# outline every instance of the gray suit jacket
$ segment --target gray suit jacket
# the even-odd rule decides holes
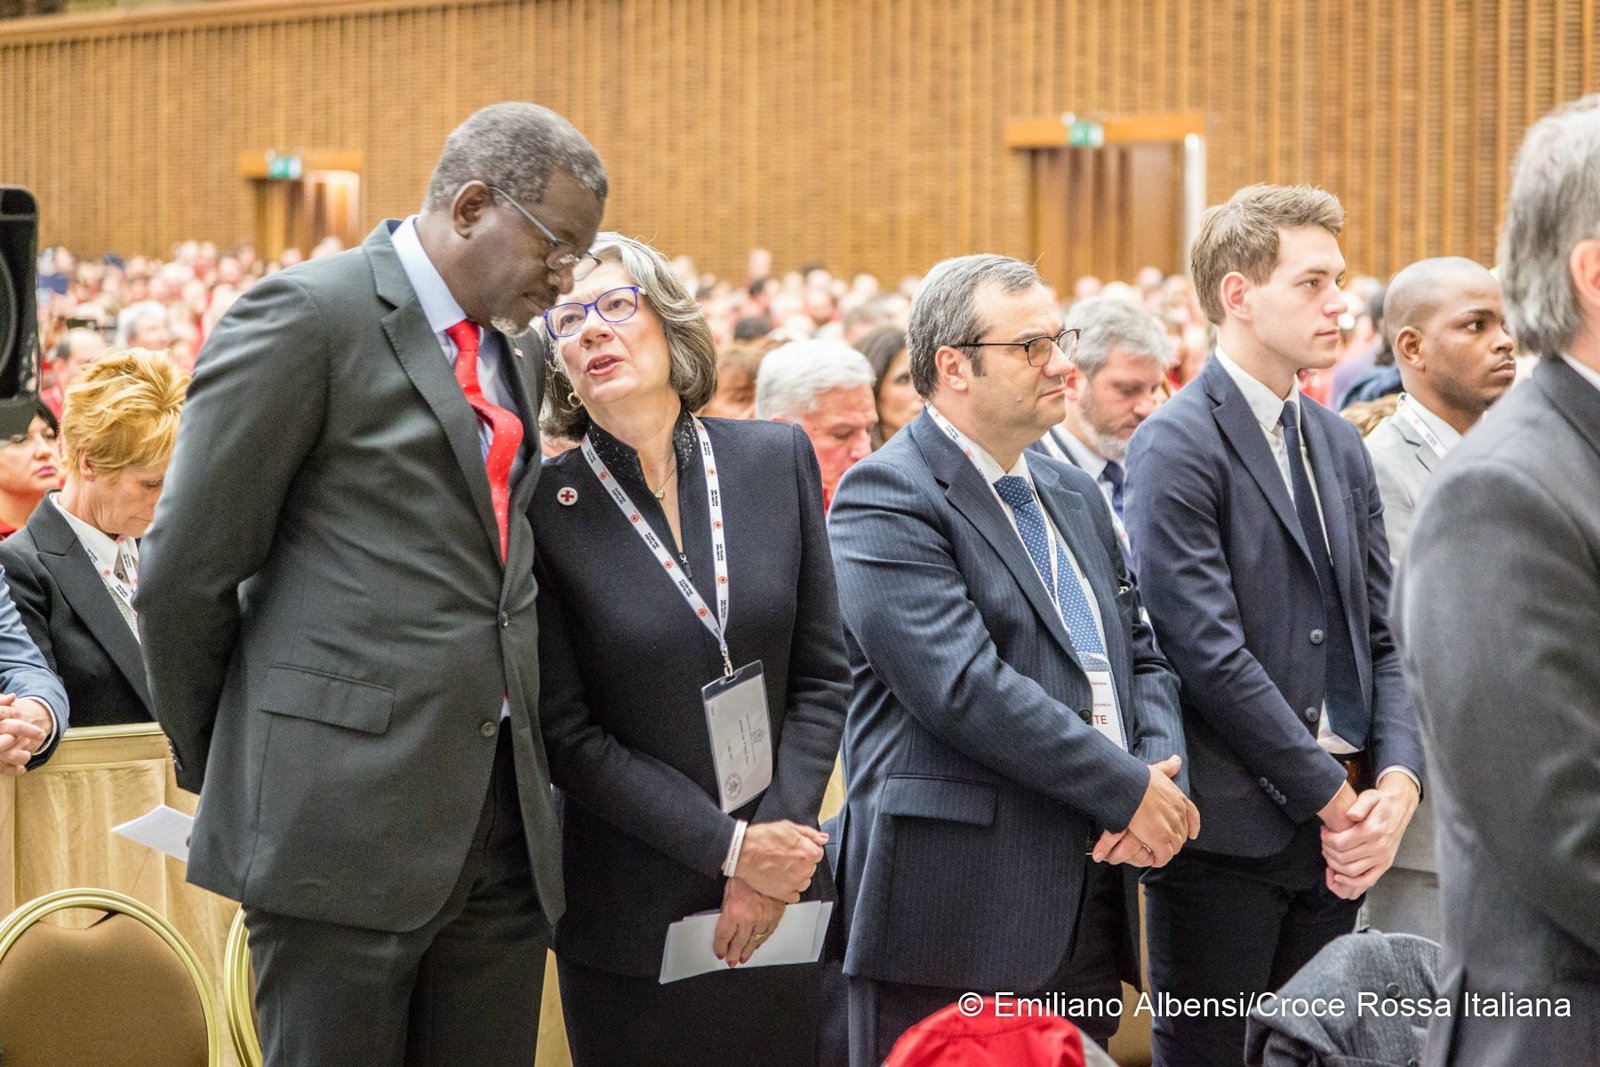
[[[1391,558],[1397,571],[1409,540],[1416,510],[1435,471],[1442,461],[1407,422],[1392,415],[1383,420],[1365,439],[1383,506],[1383,517]],[[1434,813],[1431,796],[1425,795],[1421,800],[1396,855],[1394,867],[1436,873]]]
[[[1384,524],[1391,556],[1397,565],[1408,543],[1416,511],[1425,489],[1441,461],[1410,424],[1392,414],[1379,423],[1364,440],[1370,454],[1384,510]]]
[[[1462,1067],[1591,1062],[1600,1043],[1600,658],[1594,647],[1600,616],[1600,392],[1559,359],[1545,358],[1529,383],[1514,388],[1449,456],[1425,499],[1401,576],[1395,615],[1407,676],[1415,688],[1434,786],[1444,927],[1440,988],[1457,1012],[1430,1031],[1427,1062]],[[1467,997],[1500,994],[1569,999],[1571,1019],[1460,1016]]]
[[[155,713],[173,743],[180,786],[202,792],[189,869],[191,881],[248,904],[300,918],[395,931],[415,929],[436,914],[459,876],[488,788],[504,697],[509,703],[519,797],[539,898],[551,922],[563,911],[557,829],[539,728],[533,536],[527,514],[539,465],[535,415],[540,358],[507,353],[501,366],[525,426],[526,471],[511,493],[508,558],[503,565],[476,421],[397,258],[384,222],[357,249],[272,276],[252,288],[221,323],[202,352],[154,525],[141,545],[140,623]]]
[[[1438,997],[1435,978],[1439,945],[1422,937],[1371,931],[1344,935],[1329,943],[1278,991],[1278,999],[1253,1010],[1247,1023],[1246,1064],[1254,1067],[1416,1067],[1431,1014],[1424,1014],[1424,1001],[1430,1012]],[[1322,1003],[1316,1010],[1292,1011],[1290,1005],[1310,1004]]]
[[[829,526],[854,685],[842,751],[849,795],[840,879],[847,931],[846,974],[870,979],[980,990],[1041,988],[1072,946],[1086,860],[1100,829],[1125,829],[1149,783],[1147,764],[1185,751],[1177,706],[1177,679],[1156,646],[1097,487],[1082,470],[1033,454],[1028,463],[1043,505],[1095,591],[1130,750],[1125,753],[1089,724],[1092,697],[1087,674],[1022,542],[981,474],[926,413],[846,474],[833,501]],[[1137,954],[1125,943],[1126,977],[1137,985]]]

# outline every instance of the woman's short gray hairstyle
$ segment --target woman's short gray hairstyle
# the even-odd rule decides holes
[[[925,398],[931,398],[937,386],[936,352],[940,347],[978,340],[986,325],[979,316],[975,293],[982,284],[994,283],[1005,293],[1016,293],[1041,283],[1034,266],[1007,256],[980,254],[947,259],[935,265],[922,281],[912,302],[907,329],[909,360],[914,388]],[[965,349],[975,374],[983,374],[982,348]]]
[[[1147,357],[1158,362],[1164,371],[1176,363],[1177,356],[1175,348],[1158,320],[1144,309],[1118,296],[1098,296],[1079,301],[1068,310],[1065,322],[1066,328],[1080,331],[1072,362],[1088,378],[1093,378],[1104,366],[1114,349],[1120,349],[1132,355]]]
[[[601,232],[589,251],[603,263],[618,262],[662,322],[669,359],[669,383],[689,412],[697,411],[710,401],[716,390],[716,354],[713,340],[700,306],[659,251],[641,241],[614,232]],[[552,354],[545,416],[540,423],[545,434],[568,439],[580,439],[589,425],[589,415],[574,393],[556,349],[556,343],[541,316],[534,327]]]
[[[469,117],[448,136],[429,183],[424,206],[429,210],[442,210],[450,204],[462,186],[474,180],[497,187],[525,206],[540,203],[550,176],[557,171],[567,173],[603,203],[609,188],[604,168],[594,148],[570,122],[552,110],[531,103],[507,102],[486,106]]]
[[[1528,132],[1517,157],[1499,249],[1506,313],[1511,332],[1524,350],[1544,355],[1567,351],[1583,330],[1584,323],[1569,264],[1571,252],[1579,241],[1600,238],[1600,94],[1591,94],[1542,118]]]
[[[791,342],[774,349],[762,361],[756,384],[756,417],[760,419],[797,419],[815,410],[820,395],[834,389],[865,386],[870,392],[874,387],[875,375],[870,364],[862,354],[841,341],[813,339]]]

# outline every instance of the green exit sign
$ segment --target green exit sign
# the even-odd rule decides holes
[[[303,171],[301,156],[296,155],[269,155],[268,160],[268,178],[276,180],[297,180],[301,178]]]
[[[1069,130],[1069,145],[1075,147],[1085,147],[1098,148],[1104,144],[1104,130],[1101,124],[1084,120],[1079,120],[1071,123]]]

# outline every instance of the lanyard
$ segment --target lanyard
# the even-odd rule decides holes
[[[718,643],[727,677],[734,674],[725,635],[729,611],[729,581],[720,486],[710,439],[701,421],[695,417],[693,421],[699,443],[707,488],[717,592],[717,608],[714,616],[699,592],[643,518],[639,510],[595,450],[587,434],[580,443],[583,456],[615,504],[650,550],[698,618]]]
[[[988,478],[977,458],[976,446],[956,427],[931,405],[927,405],[927,410],[936,424],[957,446],[974,465],[988,485]],[[1060,612],[1060,578],[1058,566],[1058,549],[1053,525],[1044,513],[1042,506],[1036,503],[1039,508],[1045,529],[1051,574],[1046,584],[1048,594]],[[997,502],[1007,507],[991,483],[989,487]]]
[[[130,545],[131,541],[119,537],[115,542],[118,559],[124,574],[129,575],[133,582],[125,581],[117,575],[115,566],[99,567],[103,582],[111,593],[121,601],[131,616],[134,611],[132,602],[137,582],[137,569]]]
[[[1421,436],[1424,441],[1441,460],[1446,456],[1446,448],[1431,427],[1429,427],[1417,409],[1417,402],[1407,394],[1402,394],[1397,405],[1396,414],[1402,418]]]

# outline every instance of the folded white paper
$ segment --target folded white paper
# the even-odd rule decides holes
[[[162,803],[143,816],[112,828],[112,832],[183,861],[187,863],[189,856],[189,843],[194,818]]]
[[[830,901],[809,901],[787,907],[778,925],[766,940],[740,968],[811,963],[819,958],[834,904]],[[671,925],[668,930],[659,981],[663,984],[714,971],[728,969],[726,961],[717,958],[713,950],[714,935],[720,912],[712,911],[689,916]]]

